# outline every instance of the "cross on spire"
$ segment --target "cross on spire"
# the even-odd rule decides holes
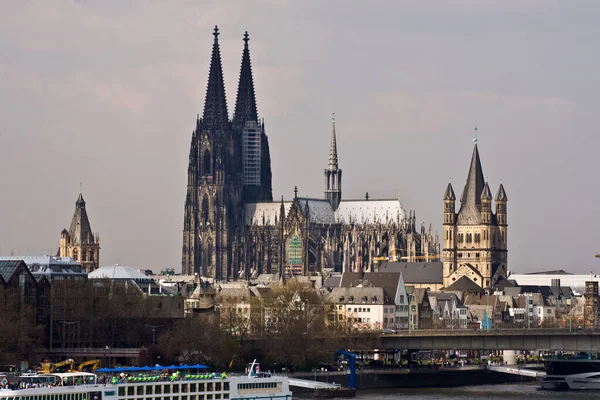
[[[332,113],[332,122],[335,123],[335,113],[336,112]]]
[[[477,143],[478,139],[477,138],[477,133],[478,129],[476,125],[474,128],[474,140],[473,138],[474,143]]]
[[[296,185],[294,188],[294,197],[297,198],[298,188]]]
[[[216,41],[217,39],[219,34],[219,30],[217,25],[216,24],[214,30],[213,34],[215,38]]]
[[[247,45],[249,40],[250,40],[249,37],[249,35],[247,31],[245,31],[243,40],[245,43],[245,45]]]

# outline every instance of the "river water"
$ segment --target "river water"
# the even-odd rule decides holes
[[[473,386],[456,388],[386,389],[358,390],[356,399],[368,400],[409,399],[432,400],[443,399],[445,400],[488,399],[520,400],[529,398],[536,399],[600,399],[600,392],[579,391],[559,392],[541,391],[537,383],[511,383],[507,384]]]

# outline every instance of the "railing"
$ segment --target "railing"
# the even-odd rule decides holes
[[[382,337],[427,336],[445,336],[449,334],[456,336],[479,336],[512,335],[510,334],[521,335],[564,335],[569,334],[573,335],[596,334],[600,333],[600,328],[583,328],[579,329],[559,328],[528,328],[507,328],[479,329],[463,329],[459,328],[453,329],[415,329],[398,331],[394,333],[387,334],[383,334]]]

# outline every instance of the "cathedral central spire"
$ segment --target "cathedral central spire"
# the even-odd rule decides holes
[[[330,170],[337,170],[338,168],[337,146],[336,142],[335,119],[335,112],[332,117],[332,127],[330,143],[329,157],[328,162],[328,166]]]
[[[228,122],[228,115],[225,88],[224,84],[219,44],[218,41],[219,31],[216,25],[213,32],[214,38],[208,82],[203,115],[203,125],[208,129],[225,130]]]

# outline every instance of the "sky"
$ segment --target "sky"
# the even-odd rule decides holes
[[[211,52],[213,26],[218,25],[230,118],[233,108],[242,53],[244,31],[248,31],[259,115],[264,118],[271,149],[274,199],[291,198],[296,184],[301,196],[322,197],[332,115],[335,111],[339,163],[344,172],[343,198],[395,198],[399,192],[403,208],[416,211],[417,220],[441,232],[444,191],[449,180],[459,197],[467,175],[476,125],[483,170],[494,195],[502,181],[508,197],[508,270],[520,273],[556,269],[579,273],[600,272],[600,233],[599,136],[598,129],[600,55],[597,42],[600,35],[600,2],[535,0],[364,1],[153,1],[131,0],[29,1],[3,0],[0,21],[0,255],[56,254],[61,230],[69,226],[81,185],[93,231],[100,233],[100,265],[123,264],[139,269],[180,269],[184,205],[190,140],[197,113],[202,113]]]

